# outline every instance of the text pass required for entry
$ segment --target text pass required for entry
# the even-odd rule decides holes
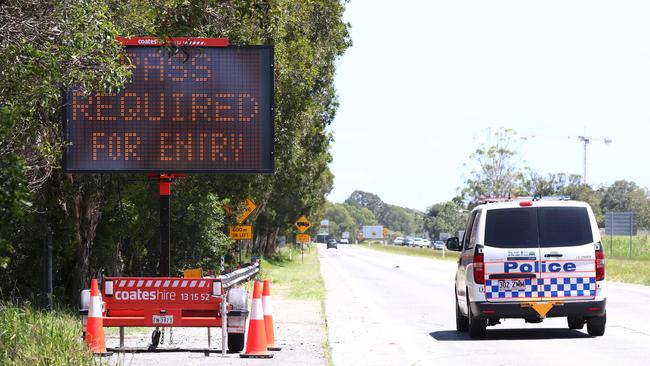
[[[68,104],[66,130],[68,145],[65,158],[66,171],[175,171],[179,172],[244,171],[272,171],[272,62],[272,47],[252,47],[204,48],[187,48],[187,53],[179,52],[171,56],[163,49],[156,47],[127,47],[128,57],[135,66],[131,80],[120,92],[84,93],[79,90],[69,90],[67,97]]]

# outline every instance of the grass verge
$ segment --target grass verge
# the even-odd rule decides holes
[[[323,278],[320,273],[320,264],[318,258],[318,249],[314,246],[306,247],[304,253],[304,259],[301,255],[300,249],[294,249],[282,248],[273,258],[264,258],[262,261],[262,268],[259,278],[270,280],[273,284],[273,292],[279,296],[292,299],[311,300],[316,300],[320,302],[321,306],[321,313],[325,330],[325,338],[322,345],[328,365],[333,365],[326,315],[326,290]]]
[[[98,363],[80,340],[80,321],[78,315],[74,315],[60,311],[46,312],[34,309],[28,304],[16,306],[8,303],[0,303],[0,365],[94,365]]]
[[[609,258],[609,244],[606,242],[606,267],[607,279],[615,282],[636,283],[634,284],[650,285],[650,259],[645,259],[644,255],[633,257],[638,259],[629,259],[622,255],[616,256],[616,242],[614,242],[614,250],[615,254],[614,258]],[[361,244],[360,246],[380,251],[396,254],[454,261],[458,259],[459,253],[447,251],[445,257],[442,257],[442,251],[436,251],[429,249],[424,249],[378,244]],[[639,238],[638,242],[633,242],[633,248],[643,252],[645,247],[645,239]],[[620,248],[626,244],[619,241],[619,252],[623,252]]]
[[[289,249],[283,249],[271,258],[264,258],[262,262],[262,269],[259,278],[270,280],[273,284],[273,292],[286,298],[295,299],[322,300],[326,299],[326,291],[324,282],[321,276],[317,250],[315,246],[304,251],[304,263],[302,263],[300,250],[291,249],[291,261],[289,258]]]
[[[650,260],[618,259],[610,259],[606,257],[606,270],[607,280],[618,282],[633,283],[650,286]]]
[[[630,259],[639,260],[641,259],[650,260],[650,238],[646,235],[641,235],[633,236],[630,241],[630,236],[613,236],[613,237],[602,235],[601,240],[606,256],[610,258],[621,259]],[[631,258],[630,255],[630,246],[631,248]]]

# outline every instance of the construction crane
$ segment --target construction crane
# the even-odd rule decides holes
[[[577,138],[583,145],[583,184],[587,184],[587,168],[588,164],[587,153],[587,147],[589,143],[596,142],[602,142],[607,145],[613,142],[611,138],[607,137],[592,137],[584,135],[578,136],[565,136],[569,139],[573,139]],[[535,135],[522,135],[522,139],[537,138],[565,138],[564,136]]]
[[[583,135],[577,137],[582,143],[583,141],[583,184],[587,185],[587,146],[592,140],[595,141],[601,141],[601,139],[603,143],[607,145],[612,143],[612,139],[611,139],[607,137],[595,139],[587,136],[581,136]]]

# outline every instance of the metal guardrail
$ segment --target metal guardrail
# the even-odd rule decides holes
[[[259,261],[249,266],[239,269],[227,274],[219,276],[222,281],[223,286],[225,290],[240,283],[248,280],[254,277],[260,270],[260,266]]]

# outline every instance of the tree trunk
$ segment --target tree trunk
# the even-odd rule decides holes
[[[91,183],[90,187],[83,187],[80,191],[74,198],[74,216],[76,221],[77,231],[76,235],[78,243],[76,267],[73,285],[73,296],[77,296],[81,290],[89,285],[91,277],[90,268],[90,258],[94,241],[96,234],[96,230],[101,213],[99,209],[100,201],[97,186]]]
[[[264,254],[267,256],[271,256],[276,251],[277,243],[277,237],[279,232],[279,228],[275,228],[269,235],[269,239],[264,249]]]
[[[124,239],[117,242],[115,250],[113,253],[111,264],[110,275],[115,276],[122,276],[124,270],[125,264],[122,255],[123,241],[127,241],[129,239]]]

